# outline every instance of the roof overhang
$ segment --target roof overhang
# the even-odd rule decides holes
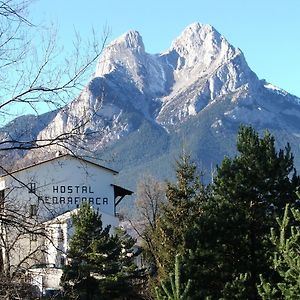
[[[120,186],[113,184],[110,185],[113,186],[114,190],[115,207],[119,204],[126,195],[132,195],[133,193],[133,191],[131,191]]]

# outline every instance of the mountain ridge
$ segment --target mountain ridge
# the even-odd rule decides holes
[[[76,126],[80,127],[81,138],[76,141],[79,147],[86,147],[97,156],[106,159],[114,158],[114,167],[121,167],[125,172],[134,174],[136,170],[153,171],[167,176],[171,171],[166,165],[168,160],[173,160],[183,146],[189,148],[196,160],[203,161],[204,168],[209,169],[211,165],[220,162],[223,156],[234,154],[234,137],[240,124],[250,124],[260,131],[269,129],[283,142],[290,139],[298,152],[300,133],[300,99],[258,77],[249,67],[242,51],[231,45],[212,25],[193,23],[186,28],[172,43],[169,49],[156,55],[147,53],[141,36],[137,31],[131,30],[109,44],[104,50],[97,64],[93,77],[77,98],[55,113],[48,123],[34,133],[38,140],[48,139],[70,131]],[[27,153],[27,159],[38,155]],[[162,168],[161,172],[156,171],[158,163]],[[40,156],[46,155],[43,151]]]

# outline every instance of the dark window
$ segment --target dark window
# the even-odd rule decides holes
[[[31,193],[35,193],[36,191],[36,183],[32,182],[28,184],[28,192]]]
[[[5,194],[4,190],[1,190],[0,193],[0,209],[3,209],[4,207]]]
[[[65,266],[65,257],[61,257],[60,261],[61,265],[61,266]]]
[[[29,216],[32,217],[37,215],[37,205],[34,204],[30,205],[30,207]]]
[[[30,233],[30,240],[33,241],[37,241],[37,234],[35,233]]]
[[[58,242],[64,242],[64,233],[62,228],[59,228],[58,231]]]

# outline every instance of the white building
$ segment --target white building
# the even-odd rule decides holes
[[[101,213],[104,226],[108,225],[117,226],[119,221],[116,215],[116,207],[126,194],[131,196],[132,192],[115,184],[117,172],[92,161],[68,155],[63,155],[10,173],[0,177],[0,210],[4,216],[0,225],[1,234],[4,238],[1,247],[2,264],[4,268],[9,268],[11,272],[22,268],[27,269],[32,265],[46,265],[60,268],[65,262],[68,239],[71,234],[71,212],[76,210],[84,200]]]

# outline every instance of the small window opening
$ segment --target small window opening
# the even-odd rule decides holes
[[[36,183],[32,182],[28,184],[28,192],[31,193],[36,193]]]
[[[32,217],[37,215],[37,205],[34,204],[30,205],[30,207],[29,216]]]
[[[61,257],[60,260],[61,265],[62,267],[65,266],[65,257]]]
[[[59,228],[58,233],[58,242],[64,242],[64,233],[62,228]]]
[[[30,233],[30,240],[33,241],[37,241],[37,234],[35,233]]]
[[[4,204],[5,196],[5,192],[6,191],[2,190],[0,192],[0,210],[3,209],[4,209]]]

